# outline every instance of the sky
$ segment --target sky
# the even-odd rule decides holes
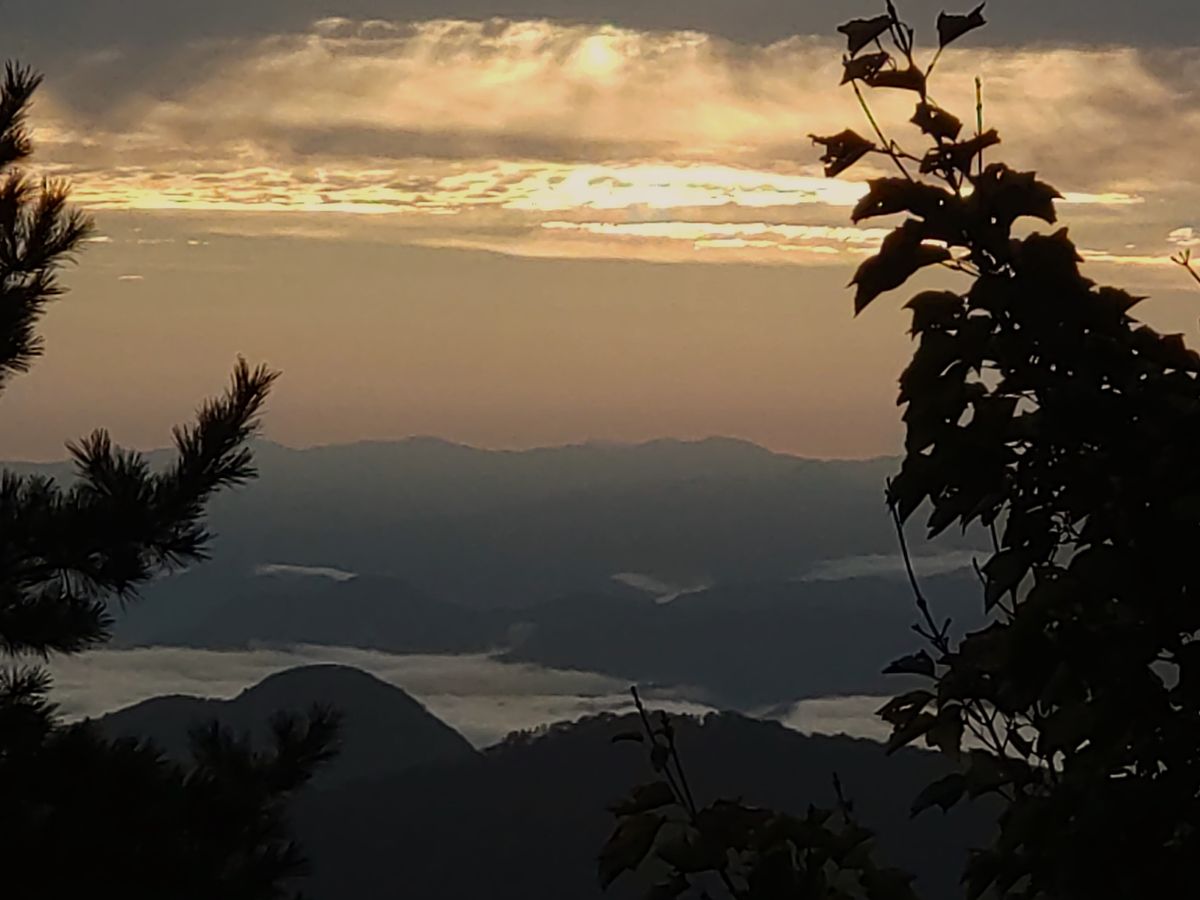
[[[838,21],[877,12],[874,2],[527,0],[175,0],[12,0],[2,5],[6,52],[37,66],[48,78],[34,110],[38,173],[68,179],[99,230],[66,280],[72,291],[45,319],[46,358],[5,392],[0,457],[57,458],[65,440],[104,425],[131,446],[158,447],[201,398],[218,389],[237,354],[283,369],[266,434],[292,446],[429,434],[483,446],[520,447],[583,441],[731,435],[807,456],[869,457],[899,450],[895,381],[910,350],[900,296],[886,297],[854,320],[846,281],[885,232],[848,222],[871,166],[825,180],[808,134],[868,127],[840,76]],[[1152,295],[1139,310],[1155,327],[1195,335],[1200,299],[1169,255],[1200,240],[1193,149],[1200,144],[1200,11],[1174,0],[1132,3],[992,1],[988,27],[943,56],[934,88],[939,103],[970,116],[976,74],[983,79],[987,122],[1002,131],[1006,162],[1037,171],[1066,195],[1059,214],[1084,252],[1090,277]],[[909,97],[872,99],[887,133],[911,143]],[[927,39],[939,4],[913,0],[902,7]]]

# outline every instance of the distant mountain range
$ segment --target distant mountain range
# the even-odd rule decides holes
[[[774,453],[746,442],[718,438],[693,442],[666,440],[637,445],[595,444],[523,451],[484,451],[431,438],[385,443],[366,443],[295,450],[264,441],[255,445],[261,477],[244,489],[219,496],[210,519],[218,538],[214,560],[200,570],[194,584],[224,576],[248,577],[260,567],[281,564],[395,578],[434,598],[479,608],[530,606],[568,593],[608,586],[615,575],[634,573],[681,585],[782,581],[802,576],[824,561],[896,552],[895,537],[883,503],[884,482],[897,467],[895,460],[820,461]],[[70,475],[66,465],[17,465],[16,470]],[[941,552],[969,545],[951,536],[938,545]],[[188,583],[161,585],[159,590],[190,593]]]
[[[745,708],[831,694],[870,693],[881,689],[879,670],[890,658],[911,649],[912,602],[895,554],[896,540],[883,503],[883,485],[895,461],[806,461],[735,440],[661,441],[631,446],[599,444],[515,452],[479,450],[432,438],[294,450],[262,441],[256,448],[262,478],[242,490],[219,496],[210,519],[219,537],[212,562],[150,586],[144,600],[118,612],[117,645],[224,648],[305,643],[369,648],[401,653],[503,652],[509,660],[596,671],[634,680],[691,685],[717,704]],[[927,583],[940,611],[965,626],[979,619],[978,590],[965,566],[971,541],[950,535],[925,562],[942,572]],[[15,467],[69,478],[62,465]]]
[[[520,610],[475,609],[432,599],[398,580],[377,576],[340,580],[276,574],[254,582],[233,584],[221,603],[202,617],[161,625],[137,643],[223,649],[310,644],[366,648],[398,653],[498,653],[503,660],[604,673],[632,681],[692,688],[692,696],[719,706],[747,709],[813,697],[879,692],[895,686],[880,674],[887,662],[912,650],[914,611],[904,583],[885,577],[824,581],[732,585],[697,591],[663,605],[641,591],[614,583],[603,590],[573,593]],[[924,589],[941,614],[952,615],[960,628],[983,622],[975,574],[957,573],[926,578]]]
[[[304,710],[313,702],[334,702],[346,715],[343,754],[323,780],[300,797],[295,813],[296,830],[313,864],[303,890],[317,900],[372,900],[402,896],[422,900],[459,900],[469,896],[496,900],[585,900],[602,896],[595,884],[594,858],[612,823],[604,808],[649,774],[639,748],[612,745],[610,736],[633,725],[627,718],[599,717],[530,734],[519,734],[479,754],[402,691],[353,669],[323,666],[282,672],[226,703],[179,697],[161,698],[106,717],[98,723],[112,735],[146,735],[178,754],[188,727],[213,717],[239,731],[251,731],[274,709]],[[803,812],[808,803],[829,804],[832,773],[837,772],[855,799],[858,818],[877,831],[884,859],[919,873],[924,896],[933,900],[953,897],[967,848],[986,840],[989,810],[977,807],[908,820],[910,798],[944,769],[938,757],[912,749],[886,759],[880,745],[859,739],[806,737],[776,725],[728,714],[681,723],[679,740],[694,790],[705,799],[740,796],[748,802]],[[619,900],[640,896],[645,885],[627,877],[608,895]]]

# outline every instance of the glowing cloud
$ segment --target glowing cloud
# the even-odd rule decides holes
[[[435,21],[412,23],[325,18],[305,31],[224,47],[222,65],[159,99],[131,98],[114,106],[108,132],[80,130],[53,96],[39,111],[39,136],[46,173],[72,178],[79,201],[94,209],[384,216],[407,221],[398,239],[435,246],[475,246],[534,255],[619,254],[633,240],[656,242],[664,258],[747,259],[768,255],[806,263],[823,256],[849,259],[878,240],[877,229],[830,231],[865,191],[864,179],[883,173],[883,158],[854,171],[854,179],[824,180],[807,135],[838,130],[861,119],[851,94],[837,90],[840,49],[825,38],[797,37],[768,46],[739,45],[696,32],[655,32],[544,21]],[[1134,48],[975,50],[944,55],[938,98],[950,108],[974,108],[974,73],[984,74],[986,117],[1003,129],[1007,158],[1068,189],[1062,202],[1080,209],[1094,261],[1159,265],[1168,248],[1160,236],[1171,226],[1154,221],[1159,243],[1128,254],[1109,247],[1109,231],[1195,204],[1190,150],[1200,137],[1197,97],[1200,51],[1172,51],[1169,66]],[[911,138],[911,98],[896,90],[879,97],[876,114],[890,135]],[[1131,153],[1129,138],[1152,123],[1157,137]]]

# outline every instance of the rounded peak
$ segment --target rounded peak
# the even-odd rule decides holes
[[[353,687],[359,689],[381,689],[410,696],[405,691],[359,668],[337,663],[317,663],[283,670],[272,674],[242,692],[241,697],[267,690],[277,690],[283,688],[307,689],[317,686],[327,689],[333,687]]]

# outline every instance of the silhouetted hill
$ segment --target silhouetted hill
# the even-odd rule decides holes
[[[186,757],[189,729],[216,720],[236,732],[262,739],[270,716],[281,711],[304,712],[314,704],[335,708],[343,713],[342,749],[334,763],[319,776],[318,783],[327,786],[369,774],[376,775],[434,763],[471,759],[477,753],[464,738],[403,691],[357,669],[329,664],[294,669],[271,676],[228,701],[174,695],[152,699],[101,718],[97,724],[110,736],[149,738],[175,758]]]
[[[422,771],[370,778],[305,795],[298,806],[298,831],[314,863],[307,891],[320,900],[382,900],[402,896],[420,900],[456,900],[479,896],[494,900],[585,900],[602,896],[595,882],[595,856],[612,826],[604,807],[650,776],[640,747],[611,744],[610,735],[633,726],[632,720],[606,717],[554,728],[540,736],[515,737],[473,759]],[[859,819],[877,831],[885,859],[920,873],[924,898],[946,900],[961,894],[957,884],[967,847],[982,843],[990,827],[986,810],[978,807],[909,820],[908,806],[917,791],[943,771],[943,763],[931,754],[911,750],[886,759],[879,744],[845,738],[806,737],[776,725],[724,714],[680,726],[680,743],[694,791],[707,799],[740,796],[749,802],[803,812],[809,803],[831,804],[831,774],[837,771],[854,798]],[[641,897],[646,885],[622,880],[607,897]]]

